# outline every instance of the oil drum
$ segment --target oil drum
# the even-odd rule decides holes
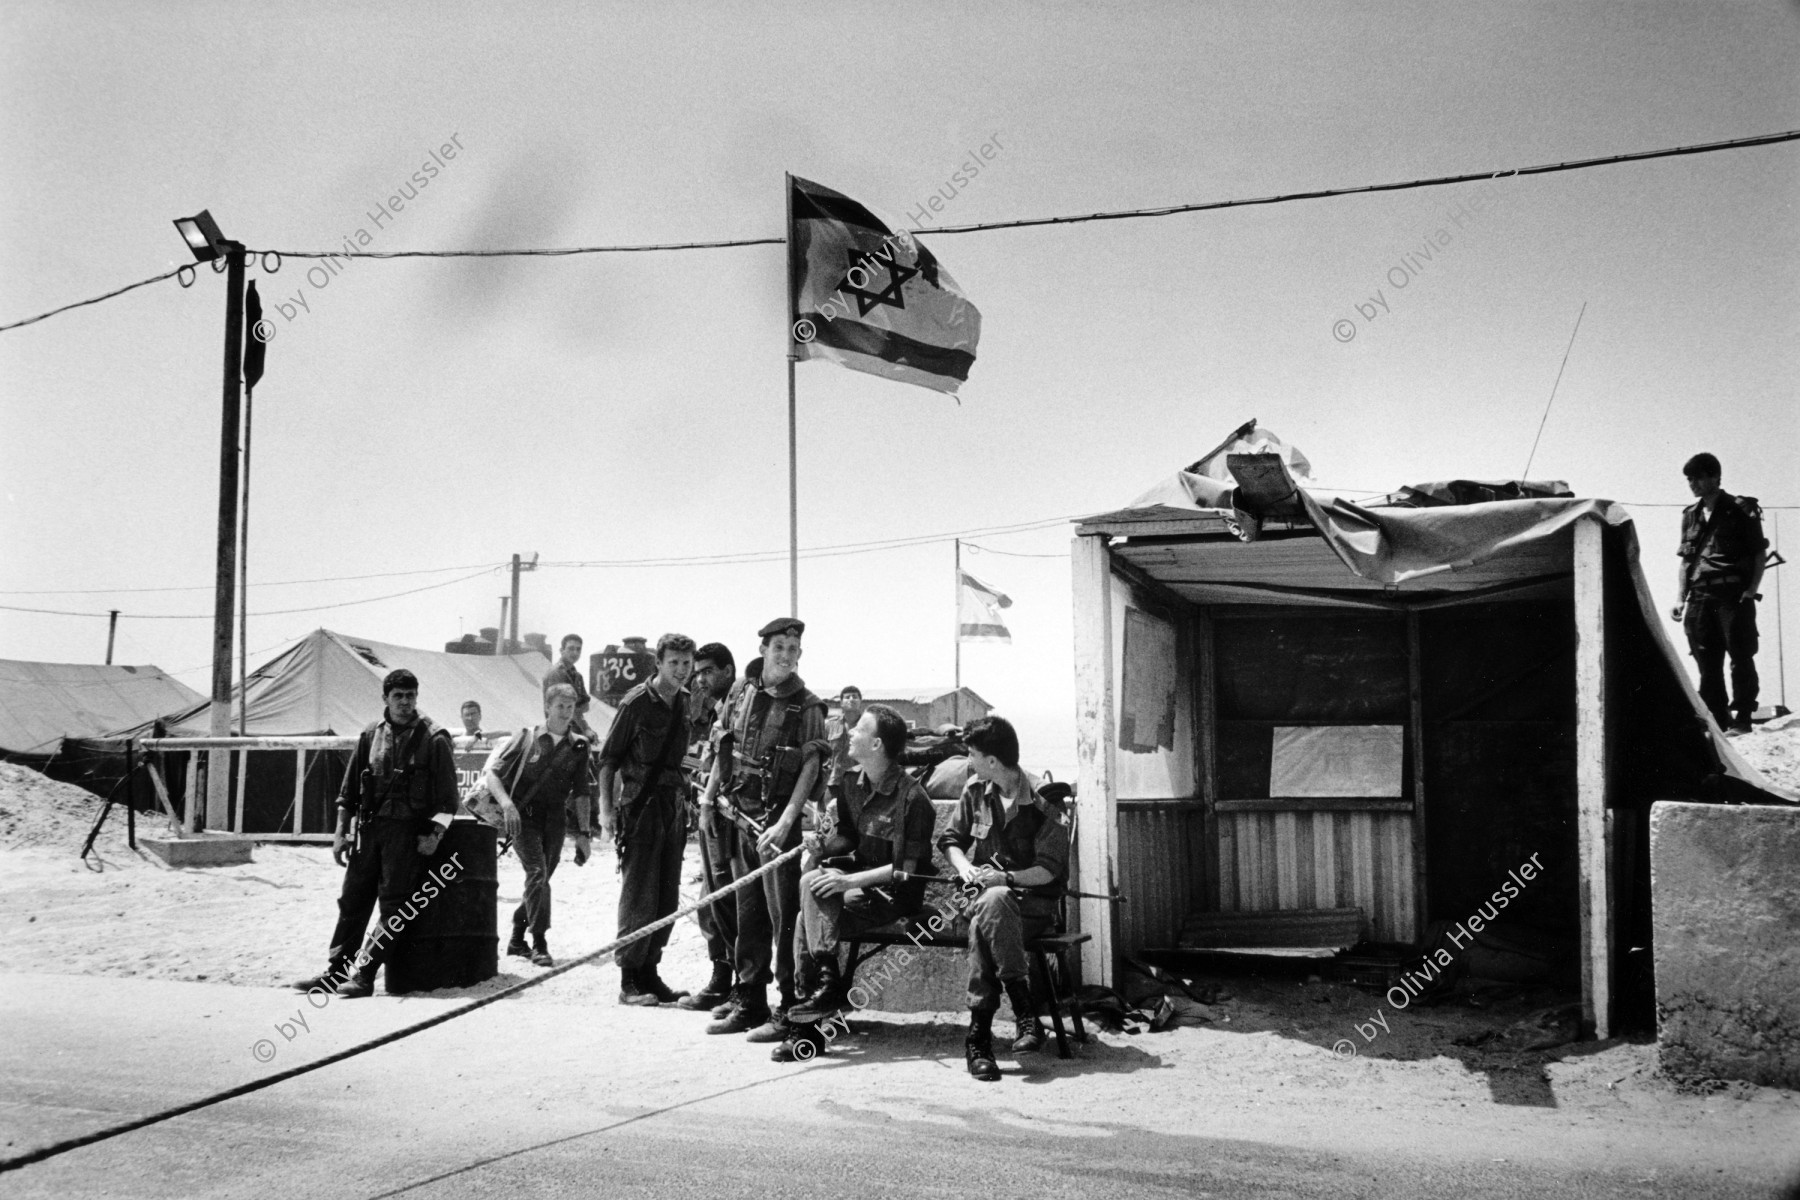
[[[414,913],[396,939],[385,961],[386,991],[391,994],[471,986],[498,974],[496,830],[480,821],[460,817],[451,822],[434,855],[424,862],[419,885],[400,909],[402,919],[410,908]],[[430,895],[426,885],[436,886],[436,896]]]

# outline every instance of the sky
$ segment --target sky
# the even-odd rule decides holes
[[[945,189],[940,225],[1098,212],[1506,169],[1800,129],[1800,10],[1791,4],[1261,4],[841,5],[455,5],[6,4],[0,22],[0,324],[170,270],[190,258],[170,221],[204,208],[251,250],[332,251],[364,229],[374,250],[596,246],[782,236],[784,171],[815,180],[898,217]],[[1251,418],[1304,449],[1321,483],[1378,492],[1429,479],[1519,477],[1543,428],[1529,474],[1631,506],[1658,601],[1672,602],[1683,460],[1704,448],[1722,457],[1726,490],[1758,496],[1800,546],[1795,380],[1800,377],[1800,142],[1545,176],[1130,221],[922,236],[983,315],[978,359],[958,399],[815,362],[797,367],[800,542],[805,549],[944,535],[907,548],[803,558],[804,676],[819,691],[950,683],[954,532],[1037,524],[1021,532],[969,536],[963,565],[1013,597],[1011,645],[965,645],[962,680],[1020,724],[1027,760],[1068,770],[1074,760],[1069,517],[1117,508]],[[676,630],[753,654],[759,625],[788,610],[784,257],[774,246],[551,258],[356,260],[332,274],[297,256],[251,270],[276,331],[254,405],[248,644],[253,666],[316,627],[431,648],[496,622],[513,552],[545,564],[522,580],[521,629],[604,643]],[[158,665],[209,688],[224,278],[203,267],[189,289],[171,280],[0,335],[0,599],[0,621],[0,658],[102,662],[109,609],[121,610],[115,661]],[[459,148],[409,205],[377,224],[372,211],[446,142]],[[1773,572],[1764,589],[1764,700],[1779,700]],[[749,553],[762,560],[728,565],[560,566]],[[992,139],[999,151],[960,191],[947,182],[973,148]],[[448,719],[460,697],[423,697],[423,710]],[[1399,266],[1427,240],[1435,255],[1418,270]],[[1783,635],[1800,635],[1790,586]]]

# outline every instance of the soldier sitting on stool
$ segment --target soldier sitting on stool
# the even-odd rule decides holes
[[[342,999],[368,997],[372,992],[375,972],[385,959],[388,945],[415,913],[400,906],[415,887],[422,862],[433,854],[457,807],[458,795],[451,735],[417,710],[418,682],[412,672],[398,668],[384,678],[385,717],[362,731],[339,795],[333,845],[333,860],[346,869],[339,902],[340,915],[332,937],[327,971],[294,984],[296,990],[333,992]],[[360,954],[356,953],[378,901],[380,921]]]
[[[992,1048],[991,1025],[1003,988],[1017,1019],[1014,1053],[1040,1050],[1046,1038],[1031,993],[1026,943],[1046,932],[1054,921],[1066,877],[1070,845],[1069,816],[1064,802],[1039,787],[1038,781],[1020,768],[1016,730],[1002,717],[985,717],[972,722],[964,732],[972,776],[938,845],[964,884],[982,891],[969,908],[969,1002],[971,1021],[965,1047],[969,1073],[982,1082],[1000,1079]]]
[[[790,1024],[803,1027],[827,1019],[847,1003],[838,957],[837,941],[915,915],[923,906],[923,879],[914,878],[929,860],[936,812],[923,786],[898,764],[907,736],[906,722],[892,708],[877,703],[864,710],[846,737],[851,766],[842,773],[835,836],[827,843],[829,852],[840,851],[800,878],[801,915],[794,939],[797,973],[811,967],[818,983],[790,1012]],[[775,1061],[793,1061],[798,1057],[792,1037],[773,1052]],[[822,1041],[813,1038],[815,1051],[822,1051]]]

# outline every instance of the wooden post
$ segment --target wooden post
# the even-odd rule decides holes
[[[1072,558],[1077,754],[1079,891],[1106,897],[1113,893],[1113,860],[1118,828],[1116,793],[1110,554],[1104,534],[1075,537]],[[1083,981],[1111,987],[1114,976],[1116,906],[1105,900],[1082,899],[1079,907],[1081,931],[1093,937],[1082,948]]]
[[[1220,887],[1222,875],[1217,809],[1217,728],[1216,719],[1215,624],[1211,608],[1201,608],[1193,623],[1194,633],[1197,753],[1197,771],[1203,808],[1202,825],[1204,868],[1204,910],[1220,911]]]
[[[248,750],[231,752],[231,759],[236,764],[235,797],[235,807],[232,824],[233,832],[239,834],[244,832],[244,814],[247,784]]]
[[[1428,924],[1427,817],[1425,806],[1425,731],[1422,692],[1421,619],[1418,611],[1410,610],[1406,614],[1409,684],[1409,748],[1412,766],[1412,855],[1414,878],[1414,906],[1412,928],[1400,930],[1401,940],[1416,941]]]
[[[186,834],[194,834],[198,828],[198,799],[199,795],[198,780],[200,769],[200,753],[196,750],[189,750],[187,756],[187,765],[184,794],[183,829]]]
[[[1582,1003],[1584,1021],[1602,1041],[1610,1036],[1612,939],[1607,842],[1607,702],[1604,612],[1603,525],[1596,519],[1582,519],[1574,525],[1574,617],[1576,637],[1576,767]]]
[[[221,440],[210,733],[217,738],[229,735],[233,687],[232,654],[236,597],[236,568],[239,477],[240,398],[245,268],[244,246],[226,242],[227,295]],[[229,800],[228,752],[220,750],[210,754],[206,799],[208,828],[222,828],[227,824]]]
[[[304,785],[306,776],[307,752],[303,749],[296,749],[295,754],[295,783],[293,797],[294,814],[292,832],[297,835],[303,832]]]

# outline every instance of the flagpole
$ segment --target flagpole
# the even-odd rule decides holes
[[[962,579],[960,564],[960,537],[954,540],[955,546],[955,563],[953,605],[953,642],[955,659],[953,705],[953,720],[960,726],[960,697],[961,685],[960,662],[960,602]]]
[[[796,356],[794,343],[797,315],[794,311],[794,262],[792,201],[793,191],[793,178],[790,173],[784,173],[785,230],[788,270],[788,342],[787,363],[788,439],[790,616],[798,618],[797,421],[795,371]]]

